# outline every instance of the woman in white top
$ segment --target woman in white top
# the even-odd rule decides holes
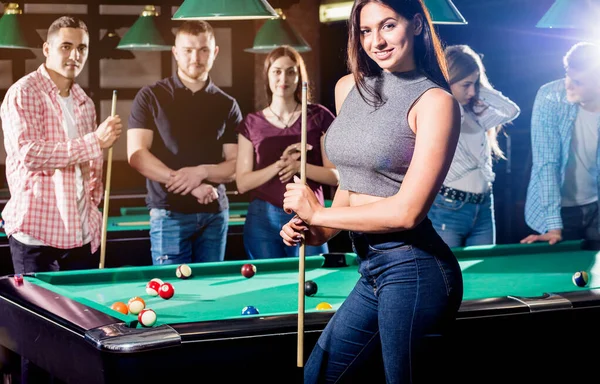
[[[429,212],[429,217],[438,233],[450,247],[495,244],[495,225],[492,186],[495,176],[492,167],[494,158],[506,159],[498,144],[497,135],[503,125],[515,119],[520,113],[519,107],[513,102],[491,87],[481,59],[468,45],[455,45],[447,47],[445,51],[449,73],[451,91],[461,106],[462,114],[461,132],[453,161],[444,183]]]

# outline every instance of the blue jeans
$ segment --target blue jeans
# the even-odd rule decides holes
[[[351,233],[353,247],[358,257],[360,278],[353,290],[330,320],[309,357],[304,370],[305,383],[344,383],[368,369],[373,377],[378,373],[366,363],[372,360],[372,354],[381,350],[386,383],[410,383],[433,382],[427,375],[440,374],[437,362],[445,359],[440,352],[445,340],[442,336],[446,335],[454,321],[462,300],[463,288],[462,275],[458,262],[449,248],[436,233],[429,220],[425,220],[411,231],[382,234]]]
[[[439,194],[436,197],[428,215],[433,224],[434,228],[450,248],[459,247],[481,245],[492,245],[496,243],[496,234],[494,212],[493,195],[491,192],[482,204],[476,204],[455,200],[449,199]]]
[[[250,202],[245,222],[243,235],[245,251],[250,259],[284,258],[285,257],[298,257],[299,253],[299,246],[288,246],[284,244],[280,235],[281,229],[295,214],[288,214],[281,208],[259,199],[255,199]],[[328,252],[328,246],[326,244],[319,246],[305,246],[305,256],[317,255]]]
[[[226,246],[229,217],[229,210],[224,210],[218,213],[207,213],[187,214],[179,213],[163,209],[152,208],[150,212],[150,232],[152,261],[154,265],[220,261],[224,260]]]

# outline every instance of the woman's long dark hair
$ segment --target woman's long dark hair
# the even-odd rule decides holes
[[[433,26],[429,12],[421,0],[356,0],[353,6],[349,20],[349,35],[347,51],[348,55],[347,65],[349,69],[353,74],[360,95],[367,103],[376,107],[381,106],[385,101],[377,90],[368,86],[365,81],[365,77],[380,75],[382,71],[362,48],[360,30],[360,14],[364,6],[369,3],[377,3],[391,8],[405,19],[411,21],[417,13],[423,16],[423,30],[414,40],[414,58],[417,69],[441,87],[449,91],[447,67],[442,46]]]

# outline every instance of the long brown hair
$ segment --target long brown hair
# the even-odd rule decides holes
[[[297,87],[294,93],[294,98],[297,103],[302,103],[302,83],[305,81],[309,82],[305,63],[301,55],[293,47],[284,45],[274,49],[266,56],[264,63],[263,76],[265,84],[265,89],[269,105],[272,101],[273,94],[269,84],[268,73],[271,66],[275,61],[281,57],[286,56],[292,60],[298,68],[299,74],[299,79]],[[311,101],[310,87],[307,88],[307,100]]]
[[[423,73],[431,80],[443,88],[449,91],[447,70],[442,46],[433,26],[430,15],[422,0],[355,0],[349,20],[349,36],[347,50],[348,57],[347,62],[349,70],[353,73],[357,89],[364,100],[371,105],[380,106],[385,102],[378,90],[368,87],[364,79],[365,77],[381,75],[382,70],[367,54],[362,47],[360,31],[360,14],[365,5],[369,3],[377,3],[390,8],[407,20],[413,20],[415,15],[420,14],[423,19],[423,31],[414,39],[414,58],[417,69]]]
[[[465,107],[466,111],[476,114],[473,107],[479,101],[479,91],[482,86],[489,89],[493,88],[487,76],[486,71],[481,58],[472,48],[467,45],[455,45],[447,47],[445,51],[449,75],[449,84],[452,85],[471,75],[476,72],[480,73],[475,84],[475,95]],[[499,125],[494,129],[487,130],[487,138],[493,154],[502,159],[507,159],[499,146],[497,135],[503,129],[503,125]]]

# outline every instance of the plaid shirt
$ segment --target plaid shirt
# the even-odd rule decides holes
[[[92,238],[91,246],[94,253],[99,247],[102,216],[98,208],[102,194],[102,176],[103,152],[94,133],[96,126],[96,116],[94,104],[78,84],[73,84],[71,91],[74,103],[74,109],[79,138],[69,140],[63,126],[62,110],[58,99],[59,91],[42,63],[38,70],[25,76],[9,88],[0,109],[6,152],[6,173],[11,197],[2,212],[7,236],[19,231],[31,236],[52,247],[66,249],[82,246],[82,222],[87,219]],[[80,217],[77,202],[76,173],[76,164],[80,166],[83,178],[88,217]]]
[[[562,229],[563,225],[561,217],[561,189],[564,182],[566,169],[574,124],[577,117],[579,106],[567,101],[564,78],[541,86],[535,98],[532,114],[531,131],[532,157],[532,168],[527,193],[525,208],[525,221],[534,230],[542,234],[554,229]],[[597,151],[596,164],[600,170],[600,151]],[[600,178],[597,177],[599,194],[600,196]]]

